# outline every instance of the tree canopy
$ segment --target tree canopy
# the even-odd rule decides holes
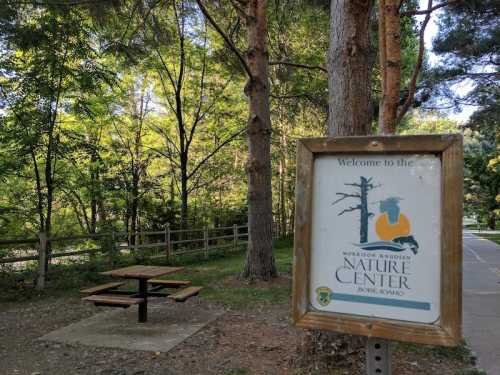
[[[184,227],[246,223],[249,198],[246,190],[252,168],[248,154],[253,146],[247,142],[252,99],[251,88],[259,89],[253,69],[248,2],[231,1],[141,0],[91,2],[65,1],[8,2],[0,4],[0,235],[14,237],[44,231],[55,233],[96,232],[115,228],[133,233],[139,230],[163,228],[168,222],[173,227]],[[400,38],[400,84],[392,101],[401,115],[399,131],[407,133],[464,130],[448,123],[442,112],[433,112],[429,118],[421,104],[475,105],[479,108],[466,125],[470,143],[466,157],[470,173],[481,170],[481,176],[490,176],[484,183],[477,175],[469,174],[468,196],[472,206],[489,213],[498,211],[498,186],[495,177],[498,171],[498,26],[499,5],[494,1],[454,2],[439,8],[439,31],[432,47],[442,63],[432,67],[421,52],[422,18],[425,14],[416,1],[403,1],[396,12]],[[328,59],[330,14],[327,1],[271,1],[265,6],[267,21],[265,65],[268,85],[269,121],[265,128],[269,135],[270,212],[274,221],[274,230],[285,236],[293,231],[295,150],[295,138],[327,135],[328,121],[337,121],[346,113],[332,111],[331,97],[344,95],[340,86],[328,85],[328,73],[340,72],[341,64],[333,72]],[[380,58],[380,10],[376,7],[365,16],[367,38],[362,57],[366,70],[366,110],[354,111],[366,115],[363,120],[366,130],[377,130],[377,114],[383,112],[384,60]],[[466,95],[457,96],[456,86],[465,82],[472,88]],[[265,154],[257,153],[257,162]]]

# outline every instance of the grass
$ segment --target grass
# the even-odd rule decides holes
[[[272,304],[287,303],[291,295],[291,285],[274,285],[266,288],[251,283],[240,287],[229,286],[222,283],[223,280],[232,276],[236,276],[241,272],[244,261],[244,251],[231,256],[195,263],[185,266],[185,270],[182,273],[170,275],[172,279],[188,279],[192,281],[193,285],[205,286],[201,296],[206,299],[222,301],[227,305],[231,307],[239,308],[256,304]],[[276,245],[275,255],[277,267],[280,273],[285,274],[291,274],[293,255],[290,241],[279,241]]]
[[[468,224],[463,226],[463,228],[468,230],[475,231],[486,231],[490,230],[489,225],[485,222],[481,222],[483,223],[475,224]],[[498,226],[498,221],[497,223],[497,228]]]
[[[488,374],[484,371],[479,369],[473,368],[468,369],[461,370],[456,374],[459,375],[486,375]]]
[[[500,245],[500,234],[498,234],[482,233],[479,232],[474,234],[482,238],[490,240]]]
[[[169,275],[168,279],[187,279],[192,281],[193,285],[199,285],[204,287],[201,294],[204,299],[221,301],[229,307],[238,308],[257,305],[288,303],[291,293],[291,288],[289,284],[264,287],[253,284],[232,285],[223,282],[226,278],[238,275],[242,269],[245,257],[245,252],[243,247],[237,251],[225,254],[222,252],[211,254],[210,259],[206,260],[199,256],[185,256],[174,259],[168,265],[181,265],[185,267],[183,272],[176,274]],[[98,273],[113,268],[117,268],[137,263],[133,256],[121,256],[115,265],[111,266],[108,259],[96,257],[88,262],[52,266],[46,290],[40,293],[31,287],[26,287],[20,280],[27,280],[34,277],[33,272],[28,271],[15,277],[9,274],[4,274],[0,281],[1,294],[0,301],[15,301],[52,296],[77,295],[80,288],[95,285],[109,280]],[[278,271],[283,274],[291,274],[293,256],[291,240],[280,240],[275,243],[275,255]],[[151,259],[146,258],[139,261],[140,264],[167,265],[165,258]],[[135,286],[132,281],[130,286]]]
[[[249,369],[241,368],[232,368],[234,369],[229,369],[224,372],[224,375],[250,375],[251,373]]]
[[[471,355],[470,349],[465,344],[455,347],[445,347],[425,345],[409,343],[398,343],[396,350],[399,350],[407,352],[412,352],[418,354],[429,355],[433,357],[440,358],[445,358],[458,361],[465,362],[470,361]]]

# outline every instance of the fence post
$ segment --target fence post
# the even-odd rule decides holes
[[[116,241],[116,237],[115,232],[113,227],[111,235],[111,239],[110,258],[110,263],[112,267],[113,265],[114,267],[117,254]]]
[[[47,244],[48,240],[45,232],[39,232],[39,243],[38,266],[38,276],[36,286],[37,290],[42,290],[45,288],[46,274],[46,268],[45,266],[47,258],[47,251],[48,247]]]
[[[238,243],[238,229],[237,224],[233,224],[233,250],[236,251]]]
[[[138,255],[138,242],[139,236],[137,230],[136,230],[133,235],[134,237],[134,258],[137,259]]]
[[[203,230],[204,236],[204,253],[205,259],[208,259],[209,255],[208,253],[209,243],[208,232],[208,228],[206,227],[205,226]]]
[[[171,253],[172,252],[171,247],[170,225],[169,222],[168,224],[167,222],[165,229],[165,237],[166,251],[166,255],[167,261],[170,261]]]

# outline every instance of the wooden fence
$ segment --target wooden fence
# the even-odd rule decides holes
[[[112,259],[124,251],[129,251],[136,256],[157,257],[164,257],[169,260],[178,255],[200,253],[207,259],[211,251],[225,249],[237,249],[239,245],[246,243],[248,236],[248,225],[235,225],[225,227],[172,230],[168,224],[163,231],[145,231],[133,233],[121,232],[111,232],[70,236],[59,236],[47,237],[45,233],[39,233],[39,238],[7,240],[0,240],[0,248],[9,247],[16,255],[9,254],[5,256],[0,255],[0,265],[25,263],[34,260],[37,264],[37,276],[36,285],[38,289],[44,289],[47,270],[46,266],[47,260],[66,257],[100,253],[109,255]],[[98,242],[96,247],[81,249],[74,246],[64,246],[65,243],[81,240]],[[61,250],[56,248],[58,243],[63,245]],[[146,253],[145,249],[155,249]],[[106,241],[107,247],[102,246]],[[19,255],[24,252],[29,254]]]

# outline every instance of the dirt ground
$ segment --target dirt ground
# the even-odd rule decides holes
[[[360,374],[364,372],[362,354],[353,354],[348,368],[326,371],[318,370],[300,355],[305,332],[291,326],[289,305],[277,305],[262,307],[250,307],[244,310],[228,310],[220,317],[168,353],[134,351],[61,344],[36,340],[42,335],[95,314],[103,309],[82,302],[76,297],[60,297],[31,302],[8,303],[0,307],[0,374],[56,375],[83,374],[122,375],[219,374],[223,375],[268,374]],[[402,351],[397,349],[394,356],[394,374],[430,374],[451,375],[468,366],[461,360],[415,351]],[[214,304],[198,299],[186,301],[195,308],[212,308]]]

